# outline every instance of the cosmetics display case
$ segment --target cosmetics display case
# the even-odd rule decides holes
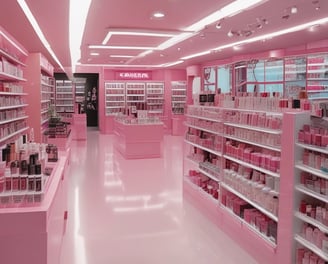
[[[164,114],[164,83],[162,82],[147,82],[146,85],[146,107],[148,111],[149,114],[155,116],[163,116]]]
[[[28,116],[26,108],[28,106],[26,98],[27,94],[25,93],[22,84],[27,81],[23,76],[23,68],[25,71],[25,61],[28,54],[26,50],[13,39],[5,30],[0,27],[0,147],[11,141],[16,139],[22,135],[27,133],[29,129],[27,124]]]
[[[162,156],[162,146],[164,135],[164,130],[163,123],[157,118],[152,117],[146,118],[131,118],[123,116],[118,116],[114,121],[114,126],[115,146],[118,151],[127,159],[153,158],[157,158]]]
[[[72,121],[72,115],[73,115],[75,111],[74,106],[75,102],[74,89],[73,82],[70,80],[56,80],[56,112],[61,116],[63,121],[70,122]]]
[[[70,145],[72,138],[71,128],[71,124],[68,123],[63,121],[60,121],[60,118],[51,118],[48,124],[48,128],[45,132],[46,139],[46,143],[56,145],[60,150],[64,151],[68,149]]]
[[[188,106],[186,117],[187,132],[185,137],[184,178],[183,183],[184,195],[190,197],[199,208],[223,230],[261,263],[291,263],[295,251],[292,250],[291,242],[293,235],[293,222],[291,214],[293,207],[292,193],[294,193],[293,181],[290,175],[294,174],[293,150],[294,141],[293,137],[297,130],[297,114],[309,116],[309,112],[290,109],[276,112],[265,111],[256,109],[201,106]]]
[[[180,136],[184,134],[185,130],[184,122],[185,120],[184,114],[185,114],[187,103],[187,82],[185,81],[172,81],[171,84],[171,98],[172,120],[172,135]]]
[[[67,182],[65,176],[68,170],[68,156],[61,156],[57,162],[46,165],[52,167],[52,172],[47,178],[43,193],[31,192],[27,192],[23,200],[15,198],[14,193],[11,200],[7,200],[7,203],[2,203],[0,210],[0,242],[1,246],[0,250],[1,258],[3,263],[23,263],[46,264],[60,264],[60,255],[62,240],[65,233],[68,213],[67,212]]]
[[[105,114],[108,115],[114,115],[119,113],[123,113],[125,110],[126,105],[124,104],[126,103],[125,98],[125,83],[113,82],[105,82],[105,110],[106,108]]]

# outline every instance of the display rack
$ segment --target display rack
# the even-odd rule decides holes
[[[125,83],[121,82],[105,82],[105,99],[106,115],[114,115],[116,114],[125,112]]]
[[[28,93],[27,99],[33,103],[28,105],[27,109],[29,117],[28,122],[29,127],[33,128],[34,132],[34,140],[38,142],[45,142],[44,132],[47,127],[51,112],[54,107],[55,99],[55,85],[53,76],[53,72],[54,68],[41,53],[30,53],[27,59],[26,75],[27,81],[25,85],[25,89]]]
[[[172,93],[171,95],[172,113],[175,115],[181,115],[185,114],[185,109],[187,101],[187,86],[186,81],[172,81],[171,84],[171,89]]]
[[[327,145],[324,134],[327,129],[327,121],[315,118],[311,120],[309,115],[297,115],[298,122],[295,148],[295,176],[294,183],[295,187],[294,194],[294,232],[295,246],[293,260],[297,263],[303,263],[308,259],[316,259],[317,263],[325,263],[328,259],[327,236],[328,238],[328,217],[326,217],[326,210],[328,202],[328,198],[326,188],[328,184],[328,164],[324,163],[328,156]],[[310,137],[315,132],[317,139]],[[320,143],[318,140],[320,137]]]
[[[74,78],[75,92],[75,103],[78,103],[83,104],[85,100],[85,94],[86,78]]]
[[[74,95],[74,91],[73,82],[69,80],[56,80],[56,111],[62,118],[64,120],[68,122],[71,122],[73,114],[74,114],[74,100],[75,102]]]
[[[146,89],[145,91],[146,84],[141,82],[136,82],[132,83],[128,82],[126,84],[126,107],[129,108],[132,106],[135,106],[137,110],[145,110],[146,108]]]
[[[306,89],[308,93],[310,99],[314,99],[318,100],[319,99],[323,100],[328,98],[328,55],[325,54],[318,55],[308,56],[307,61],[307,85]]]
[[[285,91],[284,93],[285,97],[290,98],[298,98],[299,94],[301,90],[305,90],[306,86],[306,57],[292,57],[288,58],[285,58]]]
[[[23,76],[23,68],[26,68],[25,61],[28,53],[7,33],[0,26],[0,103],[0,148],[8,143],[13,141],[23,134],[27,134],[28,127],[27,122],[28,116],[26,112],[26,94],[22,85],[26,80]]]
[[[146,85],[146,106],[149,114],[154,115],[164,115],[164,83],[162,82],[147,82]]]
[[[293,149],[294,139],[299,124],[298,116],[309,116],[308,112],[293,111],[284,113],[242,109],[201,106],[188,106],[186,117],[187,132],[185,142],[184,167],[184,179],[183,183],[184,195],[191,197],[196,205],[225,232],[261,263],[297,263],[292,261],[294,252],[291,246],[294,235],[293,230],[293,180],[289,175],[293,175],[294,167]],[[207,195],[212,199],[203,199]],[[298,192],[303,193],[298,187]]]

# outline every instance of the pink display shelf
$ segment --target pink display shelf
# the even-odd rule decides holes
[[[86,126],[87,128],[86,119],[86,114],[73,114],[73,125],[71,133],[72,133],[72,140],[86,140],[87,136],[86,135]]]
[[[67,190],[65,172],[67,171],[68,161],[67,156],[62,156],[57,163],[55,163],[53,171],[47,182],[42,200],[38,203],[24,204],[18,204],[14,207],[0,208],[0,249],[1,263],[6,263],[10,264],[19,263],[48,264],[59,264],[62,239],[65,233],[67,214]]]
[[[119,121],[115,120],[114,123],[115,147],[126,159],[151,158],[156,158],[161,157],[162,153],[162,145],[164,134],[164,128],[162,123],[150,124],[125,124]]]

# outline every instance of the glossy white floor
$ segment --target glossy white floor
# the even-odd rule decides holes
[[[69,175],[69,190],[68,194],[69,204],[69,214],[66,234],[64,238],[62,251],[61,264],[170,264],[180,263],[197,264],[226,264],[243,263],[252,264],[256,263],[252,258],[198,211],[188,200],[182,198],[182,151],[183,141],[181,137],[165,136],[163,159],[125,160],[113,147],[113,136],[107,135],[101,135],[96,131],[89,130],[87,142],[73,141],[71,163]]]

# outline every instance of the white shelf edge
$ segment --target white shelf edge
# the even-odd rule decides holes
[[[224,125],[230,126],[234,127],[247,129],[255,131],[268,133],[271,134],[276,134],[278,135],[282,133],[282,131],[281,130],[267,129],[259,127],[252,126],[240,124],[237,124],[228,122],[224,122]]]
[[[218,122],[222,123],[222,120],[220,120],[212,118],[205,117],[193,115],[187,114],[184,116],[194,118],[201,119],[209,121]]]
[[[307,216],[304,214],[300,212],[295,212],[295,217],[305,222],[317,227],[319,229],[323,232],[326,233],[328,233],[328,227],[316,220],[312,218]]]
[[[230,139],[246,143],[268,149],[273,150],[279,152],[281,152],[281,149],[277,147],[267,145],[255,142],[240,138],[228,135],[224,135],[224,137]]]
[[[260,205],[255,202],[252,201],[245,196],[234,189],[225,183],[223,182],[221,182],[220,185],[225,189],[234,194],[245,201],[250,204],[255,208],[273,220],[277,222],[278,222],[278,217],[273,214],[272,213],[268,211]]]
[[[209,129],[204,128],[197,126],[189,124],[186,122],[185,124],[189,127],[193,128],[207,132],[211,133],[216,135],[223,136],[223,134],[219,132],[213,131]]]
[[[196,165],[197,166],[199,166],[199,162],[188,157],[185,157],[186,160]]]
[[[20,65],[26,67],[26,64],[25,64],[17,59],[18,58],[13,57],[13,56],[2,49],[0,47],[0,55],[1,55],[7,58],[7,59]]]
[[[295,186],[295,189],[305,194],[322,201],[326,203],[328,203],[328,196],[325,196],[315,192],[299,184]]]
[[[28,104],[23,104],[19,105],[15,105],[4,107],[0,107],[0,112],[2,110],[13,109],[20,108],[28,106]]]
[[[24,81],[25,83],[26,79],[13,75],[0,71],[0,80],[5,79],[5,80],[16,81]],[[4,77],[6,78],[3,78]]]
[[[22,92],[16,92],[18,93],[14,92],[0,92],[0,95],[9,96],[25,96],[29,94]]]
[[[328,261],[328,254],[324,252],[319,248],[302,237],[300,235],[296,234],[294,237],[295,240],[305,247],[309,249],[319,256],[320,257],[326,261]]]
[[[2,121],[0,121],[0,125],[1,125],[17,121],[23,120],[28,118],[28,116],[21,116],[23,117],[12,118],[14,119],[9,119]]]
[[[25,130],[26,132],[29,128],[30,127],[26,127],[13,133],[7,136],[0,139],[0,145],[7,140],[24,132]]]
[[[301,147],[307,149],[315,151],[326,154],[328,154],[328,148],[326,148],[310,145],[302,143],[297,142],[296,145]]]
[[[253,232],[259,236],[274,249],[276,249],[277,245],[276,243],[271,240],[270,239],[270,238],[263,234],[253,226],[237,215],[230,209],[223,205],[222,205],[219,207],[229,213],[233,217],[239,221],[240,221],[242,225],[246,226],[248,228]]]
[[[328,173],[324,173],[323,171],[319,170],[316,169],[309,166],[304,165],[302,162],[303,161],[300,161],[296,163],[295,167],[301,170],[312,174],[317,176],[321,178],[327,179],[328,181]]]
[[[187,140],[185,140],[185,142],[191,145],[199,148],[211,153],[221,157],[222,155],[222,153],[220,152],[218,152],[214,150],[204,147],[200,145]]]
[[[198,168],[199,172],[205,175],[213,180],[217,182],[220,182],[220,180],[213,175],[208,172],[207,172],[200,168]]]
[[[280,176],[279,174],[263,168],[257,166],[240,160],[227,155],[223,155],[224,158],[234,161],[237,163],[242,165],[246,167],[249,167],[262,172],[266,174],[270,175],[274,177],[279,178]]]

